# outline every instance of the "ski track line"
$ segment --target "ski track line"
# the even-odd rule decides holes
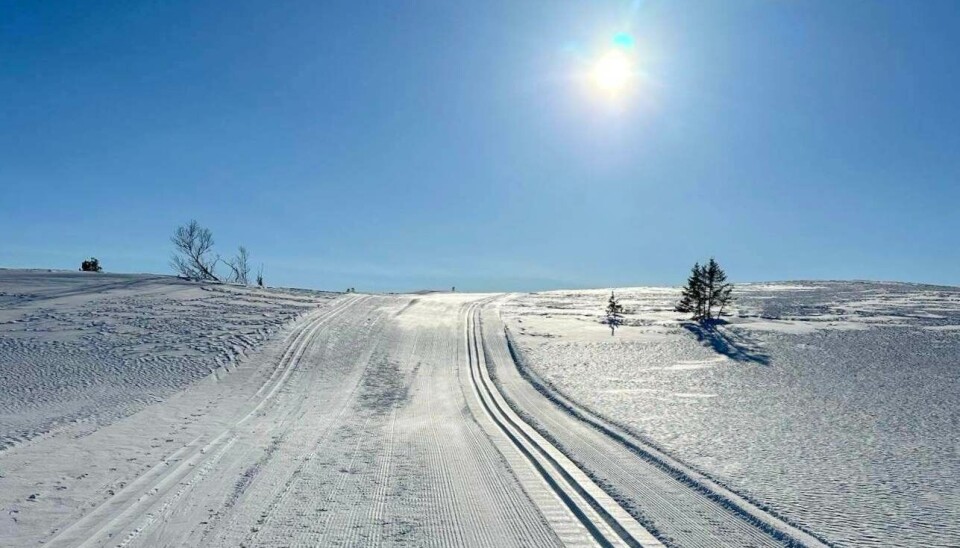
[[[298,348],[296,357],[293,366],[297,365],[311,342],[315,340],[315,336],[322,325],[328,324],[330,320],[340,316],[343,311],[350,307],[349,305],[357,303],[367,299],[369,297],[359,297],[337,310],[335,315],[324,316],[322,324],[313,326],[310,331],[302,340],[301,346]],[[291,416],[296,413],[302,411],[303,398],[301,398],[291,407],[282,411],[277,423],[272,425],[271,432],[275,432],[279,431],[281,436],[285,435],[286,431],[283,427]],[[262,401],[258,408],[260,408],[266,403],[273,401],[273,395],[277,393],[286,386],[289,375],[300,369],[292,366],[285,369],[285,374],[278,384],[271,388],[269,393],[266,399]],[[248,420],[253,417],[256,413],[248,416],[244,419]],[[236,433],[233,440],[236,441]]]
[[[509,407],[489,377],[481,350],[482,332],[478,324],[482,304],[474,303],[468,307],[467,326],[468,356],[473,386],[487,414],[500,429],[527,458],[530,465],[537,469],[543,479],[557,494],[590,532],[597,544],[603,546],[639,546],[660,547],[664,545],[637,522],[568,458],[524,421]]]
[[[386,453],[376,455],[380,461],[374,480],[374,492],[373,497],[374,501],[367,518],[368,522],[379,526],[377,536],[369,541],[369,546],[381,546],[384,542],[386,523],[387,502],[390,492],[390,483],[393,475],[395,452],[395,445],[397,425],[397,412],[401,402],[395,401],[390,411],[389,428],[386,443]],[[406,358],[406,362],[410,362],[416,355],[416,350],[420,340],[420,333],[417,332],[410,346],[410,350]],[[416,303],[418,299],[414,299],[393,316],[396,317]],[[409,386],[407,388],[409,399]],[[410,379],[411,383],[416,379]]]
[[[301,511],[301,505],[283,506],[289,497],[288,491],[298,489],[305,476],[311,476],[322,459],[320,452],[346,410],[354,400],[364,373],[368,367],[374,348],[370,348],[350,363],[358,364],[357,370],[343,379],[344,387],[351,387],[341,400],[327,402],[336,407],[335,412],[318,418],[306,418],[317,410],[317,402],[311,391],[291,390],[289,394],[293,401],[285,402],[278,398],[275,404],[280,415],[275,421],[268,423],[267,430],[261,437],[271,434],[279,449],[268,458],[274,464],[268,468],[265,460],[255,476],[238,496],[246,497],[242,505],[231,504],[232,514],[219,521],[224,525],[208,528],[201,541],[201,545],[236,546],[253,542],[259,545],[270,543],[287,546],[292,543],[285,538],[293,527],[282,528],[288,523],[278,523],[277,515],[288,516]],[[296,373],[308,376],[297,381],[299,385],[307,386],[319,381],[312,377],[320,371],[316,367],[301,368]],[[314,532],[300,530],[297,539],[298,545],[316,545],[307,538]]]
[[[463,307],[457,307],[454,325],[444,329],[443,337],[434,342],[437,373],[428,377],[431,382],[429,394],[443,394],[442,398],[426,398],[436,458],[443,459],[440,480],[449,486],[449,497],[455,497],[452,504],[442,497],[434,504],[452,513],[443,523],[463,546],[550,546],[559,544],[558,539],[501,454],[501,450],[476,419],[471,408],[472,392],[465,389],[463,371],[469,368],[463,331],[464,319]]]
[[[589,451],[593,458],[605,465],[604,469],[608,471],[612,469],[620,473],[618,486],[622,492],[625,487],[632,487],[634,493],[642,492],[644,496],[638,496],[645,508],[656,504],[659,518],[668,520],[672,528],[687,531],[702,531],[702,524],[691,518],[692,507],[686,505],[681,508],[670,499],[662,497],[657,489],[650,489],[635,477],[635,471],[631,472],[621,463],[602,451],[593,449],[589,441],[560,421],[537,415],[537,419],[542,423],[544,428],[555,436],[559,432],[565,433],[579,443],[575,446],[581,451]],[[770,543],[772,539],[757,528],[743,524],[738,528],[746,531],[752,542],[758,542],[762,545]],[[711,541],[707,535],[699,535],[694,538],[685,538],[681,545],[696,548],[704,548],[716,545],[716,541]],[[528,399],[525,394],[511,395],[526,409],[536,409],[535,403]],[[717,507],[718,521],[721,521],[727,512]],[[714,505],[706,503],[709,507]],[[781,543],[775,543],[778,547]]]
[[[466,337],[467,307],[461,307],[458,316],[458,327],[464,325],[456,346],[457,366],[457,383],[461,399],[466,405],[461,407],[459,414],[468,425],[469,440],[478,458],[485,466],[489,478],[504,478],[499,482],[490,482],[497,508],[507,509],[512,516],[520,516],[524,511],[524,505],[532,504],[538,513],[539,523],[530,523],[517,519],[511,519],[506,524],[512,534],[508,538],[520,539],[526,537],[528,543],[539,546],[593,546],[592,540],[579,522],[572,523],[573,517],[562,504],[556,494],[546,489],[544,484],[531,468],[525,458],[513,447],[505,436],[490,433],[500,434],[495,423],[486,415],[479,398],[470,381],[469,342]],[[519,498],[503,483],[506,479],[502,471],[504,466],[526,496]]]
[[[445,413],[438,413],[435,398],[427,398],[427,416],[429,420],[431,438],[429,446],[433,449],[429,455],[433,464],[431,469],[439,472],[435,487],[439,487],[430,491],[442,494],[437,505],[443,510],[444,522],[440,524],[440,530],[447,529],[458,536],[445,545],[489,546],[494,544],[487,538],[469,539],[464,536],[467,532],[461,527],[448,527],[457,522],[457,515],[472,521],[477,512],[467,512],[461,506],[462,497],[455,494],[457,484],[450,475],[459,479],[468,477],[459,454],[448,452],[446,456],[444,451],[445,437],[438,427],[445,417]],[[434,343],[434,358],[443,358],[448,348],[438,348]],[[481,534],[486,528],[478,528],[472,523],[469,532],[474,533],[479,530]],[[432,375],[427,379],[435,382],[440,379]],[[447,393],[449,392],[433,390],[434,393]],[[454,467],[451,474],[447,469]]]
[[[458,317],[461,332],[457,346],[458,380],[460,394],[466,405],[460,412],[475,427],[470,429],[472,444],[484,458],[489,474],[493,477],[504,465],[526,495],[525,500],[521,502],[501,484],[496,494],[499,506],[506,507],[508,503],[516,516],[521,513],[521,503],[532,504],[539,514],[540,528],[532,529],[531,524],[513,520],[507,523],[515,538],[522,538],[523,534],[534,535],[536,545],[595,546],[593,538],[563,503],[554,491],[550,490],[525,457],[500,430],[498,426],[484,409],[484,404],[471,379],[472,369],[471,365],[472,355],[468,331],[470,304],[461,308]]]
[[[396,432],[396,405],[391,411],[391,413],[386,443],[386,452],[381,459],[373,482],[375,490],[373,495],[374,503],[367,517],[367,522],[379,526],[380,535],[370,541],[369,546],[379,546],[383,544],[383,528],[385,524],[385,507],[389,492],[389,485],[393,470],[394,445]]]
[[[785,544],[800,543],[805,546],[822,547],[827,545],[810,535],[764,512],[734,494],[715,488],[712,482],[645,445],[580,408],[563,396],[556,395],[562,399],[563,404],[578,411],[574,414],[563,408],[564,415],[615,443],[626,445],[637,458],[631,458],[629,463],[634,468],[629,468],[613,453],[605,452],[583,434],[571,428],[571,424],[546,412],[534,413],[535,419],[543,424],[541,428],[552,435],[563,432],[576,446],[565,448],[575,454],[583,453],[591,458],[591,462],[613,479],[617,490],[637,500],[641,507],[655,512],[660,520],[669,522],[670,528],[703,534],[682,539],[681,545],[707,548],[730,541],[734,532],[755,546],[781,546]],[[557,406],[547,398],[536,402],[521,390],[511,394],[510,406],[531,412],[545,405]],[[701,521],[692,518],[691,513],[695,506],[703,507],[699,518],[726,525],[719,537],[705,532]],[[485,347],[485,351],[496,354],[495,358],[519,368],[511,354]],[[647,471],[634,469],[641,463]],[[685,481],[677,478],[675,474],[681,474]]]
[[[126,487],[45,543],[46,547],[75,546],[101,546],[111,541],[115,534],[126,529],[143,515],[185,477],[192,472],[202,472],[199,479],[211,468],[198,467],[206,460],[216,463],[236,439],[238,429],[256,415],[283,385],[295,367],[308,342],[319,329],[352,305],[366,297],[346,298],[329,309],[319,312],[287,336],[285,342],[293,339],[281,357],[271,376],[251,398],[257,405],[205,445],[201,435],[162,460],[155,466],[134,480]],[[134,529],[120,544],[126,545],[158,519],[158,513],[151,512],[146,514],[142,524]],[[174,502],[179,499],[185,488],[173,494]],[[161,509],[169,508],[169,503]]]
[[[312,485],[303,488],[303,482],[319,476],[316,469],[326,464],[322,457],[324,448],[331,440],[331,436],[339,431],[338,427],[356,399],[358,392],[362,387],[363,380],[369,369],[373,355],[380,345],[376,344],[369,347],[357,361],[364,364],[357,372],[351,389],[341,402],[337,413],[326,420],[311,444],[312,449],[305,451],[292,471],[286,474],[286,479],[274,488],[269,502],[260,514],[259,527],[240,536],[249,542],[262,544],[267,542],[288,545],[292,544],[279,537],[285,534],[284,523],[280,523],[282,511],[296,505],[291,499],[296,500],[301,490],[309,492],[324,492],[324,497],[321,502],[329,503],[331,495],[337,493],[321,490],[322,486]],[[320,540],[315,539],[310,541],[300,538],[296,544],[306,542],[310,545],[318,545],[324,534],[323,530],[315,534]],[[301,537],[311,534],[310,531],[300,532]],[[234,529],[241,526],[234,521]]]

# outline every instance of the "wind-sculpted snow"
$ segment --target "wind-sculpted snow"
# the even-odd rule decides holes
[[[282,290],[258,290],[225,285],[199,284],[164,276],[0,270],[0,370],[2,374],[0,405],[0,450],[60,428],[93,428],[131,414],[224,367],[228,367],[292,319],[328,300],[330,295]]]
[[[756,284],[738,286],[738,301],[727,324],[704,327],[689,324],[671,310],[679,292],[671,289],[628,289],[616,291],[627,309],[627,324],[612,337],[607,327],[599,323],[609,290],[543,293],[519,297],[502,308],[527,363],[559,391],[781,517],[839,545],[957,546],[960,542],[960,460],[957,453],[960,418],[960,289],[902,284],[819,282],[818,283]]]

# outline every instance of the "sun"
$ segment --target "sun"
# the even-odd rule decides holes
[[[602,90],[612,93],[620,92],[626,88],[631,82],[633,75],[633,67],[630,58],[624,52],[617,50],[612,50],[602,56],[594,67],[592,73],[593,82]]]

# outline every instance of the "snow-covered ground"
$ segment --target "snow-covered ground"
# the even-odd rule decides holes
[[[0,368],[18,373],[0,378],[6,424],[18,441],[0,452],[0,546],[394,546],[531,546],[590,545],[591,534],[480,411],[467,375],[466,306],[481,295],[372,296],[347,294],[331,300],[318,295],[190,284],[166,277],[4,272],[4,348],[32,344],[25,350],[0,356]],[[160,349],[165,360],[138,361]],[[244,348],[242,336],[251,339],[243,357],[227,362]]]
[[[624,289],[628,323],[613,336],[598,322],[607,291],[554,292],[520,296],[452,294],[341,295],[192,283],[170,277],[0,270],[0,546],[184,546],[390,545],[477,546],[634,545],[627,537],[651,546],[820,546],[823,538],[844,545],[958,545],[958,358],[960,354],[960,290],[895,284],[801,283],[742,286],[731,323],[711,333],[680,322],[672,310],[676,289]],[[615,424],[583,421],[575,403],[555,405],[562,397],[529,382],[528,369]],[[517,369],[501,317],[522,349],[524,369]],[[753,505],[705,478],[683,462],[753,501]]]
[[[502,306],[503,316],[530,366],[557,390],[783,518],[839,545],[958,546],[960,537],[960,289],[889,283],[847,282],[740,284],[729,323],[709,332],[685,322],[672,309],[680,291],[669,288],[639,288],[616,290],[626,307],[627,324],[614,335],[599,322],[610,290],[558,291],[519,296]]]
[[[261,290],[227,285],[193,283],[169,276],[17,270],[0,270],[0,371],[3,377],[0,401],[0,450],[64,429],[87,431],[133,413],[222,368],[227,368],[294,318],[332,298],[330,294],[276,289]]]

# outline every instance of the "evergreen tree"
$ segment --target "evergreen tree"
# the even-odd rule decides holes
[[[727,275],[714,258],[710,258],[707,264],[702,266],[697,262],[692,269],[686,285],[683,290],[681,300],[676,307],[676,311],[693,314],[691,319],[698,321],[707,321],[721,318],[724,309],[732,300],[733,285],[727,282]]]
[[[677,312],[689,313],[693,314],[692,319],[698,320],[702,318],[703,314],[704,274],[704,269],[698,262],[691,268],[691,273],[683,290],[681,300],[675,308]]]
[[[614,292],[611,292],[606,309],[606,316],[604,322],[611,327],[611,335],[615,335],[615,329],[623,324],[623,307],[616,298]]]
[[[731,302],[733,285],[726,282],[727,276],[725,272],[715,260],[711,258],[708,263],[705,270],[705,276],[708,288],[707,297],[707,319],[713,318],[712,313],[713,309],[717,309],[716,319],[720,318],[723,312],[723,308]]]

